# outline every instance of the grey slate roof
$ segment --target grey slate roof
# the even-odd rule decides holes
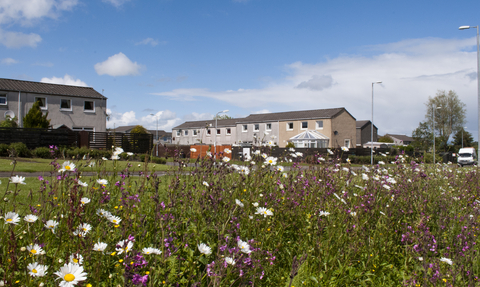
[[[370,120],[358,120],[360,121],[356,121],[356,126],[357,130],[359,128],[363,128],[363,127],[371,122]],[[376,129],[377,128],[375,124],[373,125]]]
[[[290,120],[296,120],[319,119],[327,119],[332,118],[345,111],[348,113],[345,108],[332,108],[330,109],[324,109],[310,110],[298,111],[282,112],[274,113],[256,114],[252,114],[247,117],[243,119],[240,119],[236,122],[240,123],[263,122],[285,121]]]
[[[211,125],[211,127],[215,127],[215,120],[203,120],[199,121],[188,121],[180,125],[173,128],[174,129],[182,129],[199,128],[201,129],[206,127],[207,125]],[[217,127],[221,127],[236,126],[237,121],[243,120],[243,118],[237,118],[235,119],[225,119],[217,120]]]
[[[93,98],[106,99],[104,96],[96,91],[91,87],[84,87],[64,85],[46,83],[27,81],[0,78],[0,91],[9,91],[35,93],[40,94],[53,95],[72,96]]]

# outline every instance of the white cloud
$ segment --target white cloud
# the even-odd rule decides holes
[[[175,113],[168,110],[163,111],[159,111],[154,115],[147,115],[137,119],[135,111],[130,111],[122,113],[113,111],[111,109],[107,109],[107,114],[110,114],[110,119],[107,123],[107,128],[112,128],[122,126],[137,125],[141,125],[150,130],[156,130],[157,126],[157,116],[158,118],[158,130],[170,131],[175,126],[180,124],[184,121],[177,117]]]
[[[57,18],[61,11],[70,10],[78,4],[78,0],[0,0],[0,24],[9,24],[18,22],[24,25],[31,25],[33,21],[46,17],[51,18]]]
[[[267,109],[263,109],[258,111],[252,112],[252,114],[261,114],[270,113],[272,112]]]
[[[466,40],[430,38],[424,39],[412,39],[384,45],[368,47],[369,53],[376,52],[373,56],[352,56],[344,55],[318,63],[307,63],[297,62],[286,65],[289,76],[268,83],[263,88],[216,91],[196,88],[190,89],[177,89],[155,94],[182,101],[189,101],[205,98],[226,102],[231,105],[252,110],[259,109],[270,109],[275,106],[276,111],[286,111],[344,107],[358,120],[371,119],[371,83],[380,80],[384,83],[375,86],[374,97],[374,122],[379,128],[379,134],[398,133],[409,135],[425,117],[425,103],[429,96],[434,96],[438,90],[455,90],[467,107],[467,127],[470,132],[476,130],[477,112],[476,95],[477,91],[476,74],[476,63],[475,36]]]
[[[125,3],[131,1],[129,0],[103,0],[103,2],[111,4],[116,7],[117,7],[117,8],[121,6]]]
[[[119,76],[136,75],[140,75],[140,70],[144,68],[144,66],[131,61],[126,55],[120,52],[120,53],[114,55],[110,57],[105,61],[100,63],[95,64],[94,67],[98,75],[102,75],[106,74],[112,76]]]
[[[18,61],[12,58],[5,58],[1,60],[1,63],[5,65],[9,65],[18,63]]]
[[[67,74],[62,78],[55,77],[49,78],[45,78],[47,77],[42,78],[40,82],[45,83],[60,84],[64,85],[79,86],[88,87],[88,85],[84,82],[79,79],[75,79],[69,75]]]
[[[156,46],[160,43],[158,41],[153,39],[154,38],[147,38],[135,44],[136,45],[147,45]]]
[[[26,34],[19,32],[15,32],[5,31],[0,28],[0,44],[2,44],[8,48],[18,48],[26,46],[32,47],[36,47],[38,43],[42,42],[40,35],[32,33]]]

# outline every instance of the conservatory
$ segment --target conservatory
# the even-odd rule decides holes
[[[293,143],[294,144],[296,148],[328,148],[329,142],[329,138],[326,136],[314,130],[307,130],[289,139],[289,141]]]

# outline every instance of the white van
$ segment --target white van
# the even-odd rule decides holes
[[[461,148],[458,153],[457,162],[459,166],[477,164],[477,158],[475,148],[471,147],[467,147],[465,148]]]

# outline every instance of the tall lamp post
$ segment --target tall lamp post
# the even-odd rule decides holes
[[[373,125],[374,106],[374,84],[379,84],[383,82],[381,81],[375,81],[377,82],[372,82],[372,112],[371,119],[372,117],[371,124],[371,165],[373,165],[373,131],[374,131],[373,127],[374,123]]]
[[[477,43],[477,98],[478,104],[477,102],[478,108],[478,131],[477,142],[479,142],[480,143],[480,48],[479,31],[479,27],[478,25],[476,26],[461,26],[460,25],[459,30],[464,30],[472,28],[476,28],[477,30],[477,37],[476,35]],[[476,154],[480,154],[480,145],[479,143],[478,145],[478,153]]]
[[[224,113],[226,113],[230,110],[225,110],[218,112],[215,116],[215,127],[214,144],[214,155],[216,158],[216,143],[217,127],[217,122],[219,114]]]
[[[434,167],[436,163],[435,158],[435,148],[436,150],[435,141],[435,110],[440,109],[441,109],[441,106],[435,107],[435,109],[432,105],[433,119],[432,124],[433,142],[433,161]]]
[[[157,140],[156,145],[156,157],[158,157],[158,145],[159,141],[158,136],[158,116],[155,114],[151,113],[150,115],[155,116],[156,118],[156,142]]]

